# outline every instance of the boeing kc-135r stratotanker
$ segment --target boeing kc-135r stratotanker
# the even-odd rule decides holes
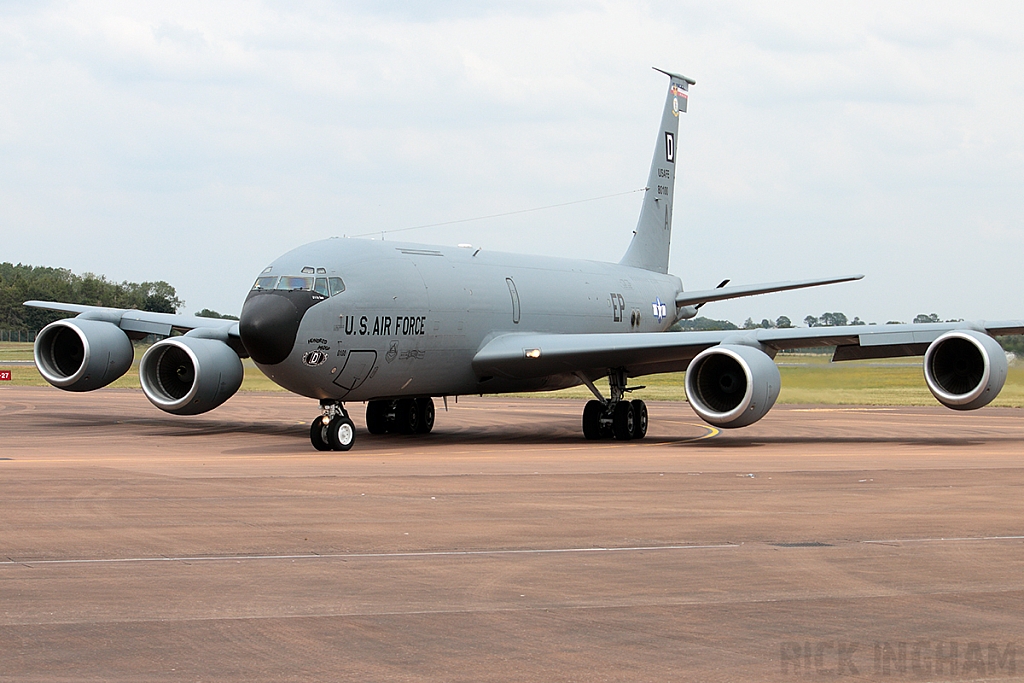
[[[435,423],[433,397],[552,390],[583,384],[596,396],[583,408],[582,431],[586,438],[643,439],[649,419],[644,401],[627,399],[630,377],[686,370],[685,391],[695,413],[712,425],[724,428],[748,426],[767,414],[780,392],[780,373],[772,358],[782,349],[835,346],[834,360],[924,355],[924,379],[938,402],[961,411],[986,406],[1000,392],[1007,373],[1007,357],[992,335],[1024,334],[1024,321],[975,322],[670,333],[669,328],[708,302],[860,279],[858,275],[684,292],[680,279],[668,273],[679,115],[686,111],[690,78],[663,71],[670,79],[642,210],[628,250],[618,264],[493,252],[480,249],[336,238],[311,243],[284,254],[261,272],[245,300],[239,322],[30,300],[26,305],[79,314],[44,327],[35,341],[35,363],[46,381],[68,391],[87,391],[106,386],[129,370],[134,354],[131,340],[154,334],[168,337],[150,347],[140,362],[141,385],[148,399],[162,411],[189,416],[214,409],[238,391],[243,377],[241,358],[249,356],[266,375],[286,389],[320,401],[321,414],[312,421],[309,438],[318,450],[349,450],[356,434],[344,403],[366,402],[366,427],[372,433],[427,434]],[[610,391],[604,396],[594,383],[607,376]]]

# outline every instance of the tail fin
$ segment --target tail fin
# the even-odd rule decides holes
[[[692,79],[655,68],[671,78],[641,212],[633,238],[620,264],[667,274],[668,268],[675,175],[676,145],[679,113],[687,111],[688,86],[696,83]]]

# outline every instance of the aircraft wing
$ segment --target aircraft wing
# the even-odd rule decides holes
[[[780,350],[832,346],[837,347],[832,360],[846,360],[923,355],[929,344],[947,331],[958,329],[984,331],[992,335],[1024,334],[1024,321],[1001,321],[997,322],[966,322],[743,330],[642,333],[572,334],[508,334],[497,336],[481,348],[473,359],[473,367],[478,376],[498,376],[514,378],[531,378],[574,373],[601,376],[610,368],[625,368],[630,376],[685,370],[693,358],[704,349],[724,343],[742,343],[760,345],[771,355]]]
[[[678,293],[675,302],[677,307],[692,306],[698,306],[711,302],[763,294],[858,280],[862,279],[863,275],[856,275],[795,281],[786,281],[753,285],[737,286],[724,286],[710,290],[702,290]]]
[[[32,300],[24,303],[25,306],[78,314],[84,318],[114,323],[127,333],[144,336],[150,334],[170,336],[172,331],[185,332],[202,328],[216,330],[235,338],[239,336],[238,321],[232,320],[143,311],[132,309],[122,309],[66,303]]]

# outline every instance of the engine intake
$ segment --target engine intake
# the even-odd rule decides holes
[[[183,336],[165,339],[155,344],[145,353],[140,364],[140,378],[143,390],[149,400],[160,409],[176,415],[194,415],[206,412],[221,405],[239,389],[243,376],[242,363],[235,351],[218,339]]]
[[[929,345],[924,358],[924,373],[929,390],[941,404],[956,410],[972,410],[985,406],[999,394],[1007,377],[1008,365],[1005,353],[997,341],[989,335],[972,330],[953,330],[942,335]]]
[[[685,379],[686,394],[693,409],[703,419],[716,427],[731,428],[747,426],[761,419],[774,405],[781,387],[781,378],[778,368],[768,355],[756,348],[739,345],[721,345],[707,349],[696,356],[688,367]]]
[[[106,386],[125,374],[131,366],[134,359],[134,347],[124,331],[113,323],[96,320],[74,318],[54,322],[44,328],[37,336],[34,345],[35,364],[43,378],[52,385],[67,391],[90,391]]]

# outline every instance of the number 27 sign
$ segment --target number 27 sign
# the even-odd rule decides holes
[[[0,370],[0,381],[12,381],[12,372],[9,370]]]

